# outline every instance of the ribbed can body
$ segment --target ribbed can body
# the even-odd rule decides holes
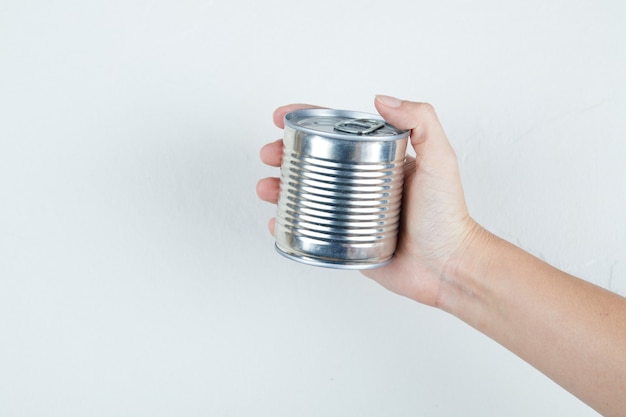
[[[408,133],[403,131],[379,132],[375,136],[311,130],[292,123],[286,123],[284,134],[284,150],[281,168],[281,181],[275,232],[277,250],[285,256],[308,264],[345,269],[365,269],[382,265],[390,261],[395,249],[400,215],[405,156]],[[320,117],[323,123],[334,123],[336,118],[346,118],[364,115],[360,113],[335,111],[339,116],[327,110]],[[368,115],[370,122],[374,116]]]

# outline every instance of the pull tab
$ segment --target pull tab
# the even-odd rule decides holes
[[[378,120],[368,119],[351,119],[347,120],[341,121],[335,124],[334,129],[346,133],[360,135],[366,135],[371,133],[383,127],[386,124],[383,122]]]

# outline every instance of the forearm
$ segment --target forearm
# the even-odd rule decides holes
[[[439,307],[458,317],[506,347],[601,413],[608,416],[624,415],[626,411],[626,299],[558,270],[518,248],[482,230],[474,235],[458,263],[445,273],[438,302]]]

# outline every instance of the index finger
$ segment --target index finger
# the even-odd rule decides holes
[[[274,124],[278,127],[282,129],[284,128],[284,116],[288,113],[297,110],[316,108],[325,108],[318,106],[306,104],[298,103],[296,104],[291,104],[279,107],[275,110],[273,114],[273,118]]]

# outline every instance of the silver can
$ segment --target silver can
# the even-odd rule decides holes
[[[291,112],[285,116],[284,145],[275,231],[276,250],[288,258],[311,265],[343,269],[366,269],[381,266],[389,262],[395,250],[400,216],[405,156],[409,131],[400,130],[385,122],[380,116],[360,112],[326,109],[308,109]]]

